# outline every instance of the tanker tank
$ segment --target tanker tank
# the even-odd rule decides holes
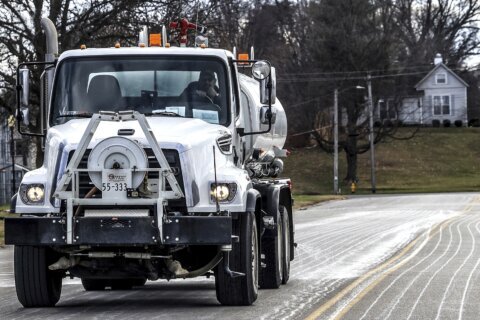
[[[275,120],[272,124],[272,130],[266,133],[252,135],[246,136],[246,146],[245,146],[247,158],[249,162],[247,166],[252,171],[250,175],[261,178],[266,176],[275,177],[283,171],[283,161],[277,158],[284,155],[283,149],[286,140],[287,132],[287,120],[284,108],[281,103],[277,98],[274,104],[272,104],[272,110]],[[250,117],[245,123],[250,125],[250,128],[245,128],[246,132],[266,131],[268,128],[268,124],[261,124],[260,117],[262,106],[267,106],[261,103],[260,96],[259,82],[251,77],[241,74],[239,78],[242,93],[241,102],[243,105],[248,104],[248,108]]]

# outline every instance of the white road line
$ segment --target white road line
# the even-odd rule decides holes
[[[468,224],[467,228],[473,240],[473,245],[471,250],[469,254],[459,267],[456,269],[448,284],[446,290],[445,288],[444,293],[439,307],[437,311],[437,314],[435,320],[438,320],[440,317],[441,311],[445,302],[446,298],[454,279],[455,279],[458,273],[463,267],[473,254],[475,242],[475,239],[470,227],[473,222],[472,222]],[[463,238],[461,234],[462,233],[459,233],[460,237],[460,243],[462,243],[463,242]]]
[[[418,275],[411,281],[406,289],[402,292],[402,296],[400,298],[394,306],[395,308],[398,303],[399,303],[401,298],[403,298],[403,297],[413,284],[415,282],[419,279],[423,272],[429,269],[443,257],[446,253],[446,250],[443,255],[438,257],[438,258],[429,265],[428,268],[424,268],[422,271],[418,272]],[[436,250],[438,246],[438,242],[437,245],[430,253],[429,256],[433,254]],[[390,317],[393,311],[393,307],[389,312],[388,317]],[[416,305],[416,303],[414,306],[415,309]],[[469,226],[470,228],[470,223]]]
[[[413,252],[410,252],[406,257],[399,260],[395,262],[386,269],[382,271],[381,269],[386,266],[390,264],[389,262],[385,262],[376,268],[380,268],[380,270],[372,275],[368,276],[367,277],[368,273],[363,275],[359,278],[364,278],[354,289],[350,291],[348,299],[342,300],[338,300],[335,304],[339,304],[329,318],[330,319],[338,319],[339,315],[342,314],[345,309],[346,308],[350,309],[351,303],[369,287],[373,284],[381,282],[385,276],[389,274],[394,270],[405,264],[417,255],[427,244],[429,240],[428,234],[433,230],[430,228],[419,237],[424,237],[424,238],[421,244],[417,245]],[[390,259],[396,260],[395,256]],[[409,250],[403,252],[407,253]]]
[[[436,276],[446,265],[451,260],[455,257],[458,252],[460,248],[460,246],[458,246],[456,251],[453,256],[448,259],[446,263],[445,263],[439,268],[436,271],[430,278],[423,288],[412,307],[407,319],[408,320],[412,317],[413,313],[417,306],[420,300],[423,296],[427,288],[428,288],[430,284]],[[447,247],[442,255],[442,257],[448,253],[448,249],[449,249],[452,243],[453,236],[452,231],[451,229],[452,225],[449,226],[450,240]],[[457,224],[457,228],[458,230],[458,226],[460,223]]]
[[[463,291],[461,303],[460,305],[459,316],[458,315],[459,320],[461,320],[463,315],[463,311],[465,303],[467,292],[470,285],[473,274],[477,269],[480,263],[480,258],[479,258],[474,266],[467,279],[467,280],[464,291]],[[479,227],[480,221],[478,224],[477,222],[476,229],[479,234],[480,232],[480,231]],[[473,236],[474,241],[474,245],[476,244],[475,239]]]
[[[442,238],[443,232],[440,231],[439,236],[439,238],[435,247],[427,256],[422,259],[417,263],[399,275],[395,280],[391,282],[389,286],[384,289],[377,297],[374,301],[364,313],[360,318],[360,320],[365,318],[368,313],[378,302],[383,295],[405,274],[411,270],[413,268],[419,265],[420,264],[432,255],[433,255],[434,250],[437,249],[440,243]],[[388,319],[389,315],[387,315]],[[393,309],[395,306],[394,304]],[[404,294],[403,292],[402,295]]]
[[[399,303],[409,289],[410,289],[414,282],[415,282],[419,279],[423,272],[427,270],[438,262],[443,256],[444,255],[440,256],[431,263],[429,265],[427,268],[423,268],[422,272],[417,270],[414,272],[418,272],[417,276],[415,277],[403,291],[400,296],[390,310],[386,318],[390,318],[394,309]],[[439,241],[436,246],[430,253],[427,257],[429,257],[435,253],[435,251],[438,247]],[[471,223],[470,223],[468,227],[469,229]],[[425,257],[424,259],[421,260],[425,260]],[[415,264],[418,265],[419,263]]]

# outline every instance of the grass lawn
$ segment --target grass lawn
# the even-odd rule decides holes
[[[327,201],[336,200],[340,200],[345,199],[345,197],[340,195],[341,196],[331,195],[303,195],[301,194],[297,195],[293,194],[294,200],[294,209],[298,209],[297,210],[301,208],[306,207],[319,203]]]
[[[389,140],[376,145],[376,156],[375,160],[377,187],[377,193],[443,192],[462,191],[480,191],[480,128],[422,128],[412,140]],[[324,195],[333,194],[333,155],[325,153],[318,148],[291,149],[291,154],[285,161],[285,168],[284,175],[292,179],[294,194]],[[357,193],[370,193],[371,189],[370,168],[370,154],[367,152],[358,156],[358,178]],[[350,194],[349,186],[342,182],[346,174],[346,160],[343,150],[339,155],[339,174],[341,194]]]

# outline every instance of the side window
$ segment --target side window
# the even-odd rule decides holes
[[[240,91],[240,99],[241,111],[239,112],[243,112],[243,113],[245,117],[244,121],[246,126],[250,126],[251,122],[251,110],[249,100],[247,95],[242,91]],[[252,128],[244,128],[249,130]]]
[[[241,109],[246,110],[250,109],[249,108],[248,98],[244,92],[242,90],[240,96],[240,101]]]

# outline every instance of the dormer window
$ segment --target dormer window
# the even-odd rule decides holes
[[[446,73],[437,73],[436,76],[436,84],[446,84],[447,82],[447,77]]]

